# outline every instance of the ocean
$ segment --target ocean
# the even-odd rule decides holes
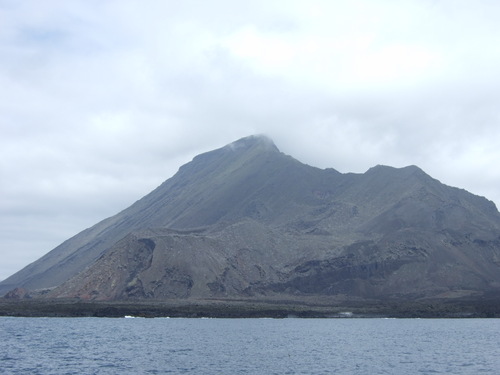
[[[194,374],[213,375],[257,374],[261,375],[282,374],[361,374],[365,375],[384,374],[500,374],[500,319],[231,319],[131,318],[26,318],[0,317],[0,374]]]

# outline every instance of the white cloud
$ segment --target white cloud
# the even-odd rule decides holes
[[[399,166],[417,164],[440,181],[484,195],[500,204],[498,167],[500,136],[498,100],[500,96],[499,3],[487,0],[473,2],[451,0],[309,1],[237,2],[227,1],[139,2],[135,0],[107,1],[26,1],[0,3],[0,114],[0,222],[0,250],[7,261],[0,268],[0,280],[75,233],[120,210],[154,188],[195,155],[253,133],[269,134],[283,151],[311,165],[361,172],[378,163]]]

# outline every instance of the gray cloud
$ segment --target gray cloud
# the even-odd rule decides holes
[[[4,2],[0,4],[0,111],[2,118],[0,125],[0,249],[2,256],[0,279],[5,278],[77,232],[122,209],[154,188],[197,154],[218,147],[249,134],[264,133],[272,137],[280,149],[306,163],[321,167],[332,167],[344,172],[362,172],[376,164],[399,166],[415,164],[446,184],[461,187],[500,203],[500,170],[495,164],[500,158],[500,101],[499,4],[486,0],[471,3],[452,1],[372,1],[252,2],[247,4],[224,1],[149,2],[147,7],[136,0],[107,1],[38,2],[34,1]]]

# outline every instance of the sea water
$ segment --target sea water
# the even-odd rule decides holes
[[[16,318],[0,317],[0,373],[5,374],[256,374],[472,374],[500,374],[500,319],[250,319],[177,319],[157,318],[153,319],[83,318]]]

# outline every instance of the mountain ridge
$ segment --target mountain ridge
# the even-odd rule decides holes
[[[266,136],[250,136],[197,156],[190,162],[180,167],[176,174],[126,209],[77,234],[32,264],[0,283],[0,293],[17,288],[50,290],[48,297],[105,300],[138,298],[142,299],[229,298],[240,297],[334,295],[362,298],[418,298],[449,294],[472,295],[496,292],[500,285],[500,214],[492,202],[457,188],[446,186],[415,166],[399,168],[378,165],[361,174],[343,174],[333,169],[320,169],[306,165],[283,153]]]

